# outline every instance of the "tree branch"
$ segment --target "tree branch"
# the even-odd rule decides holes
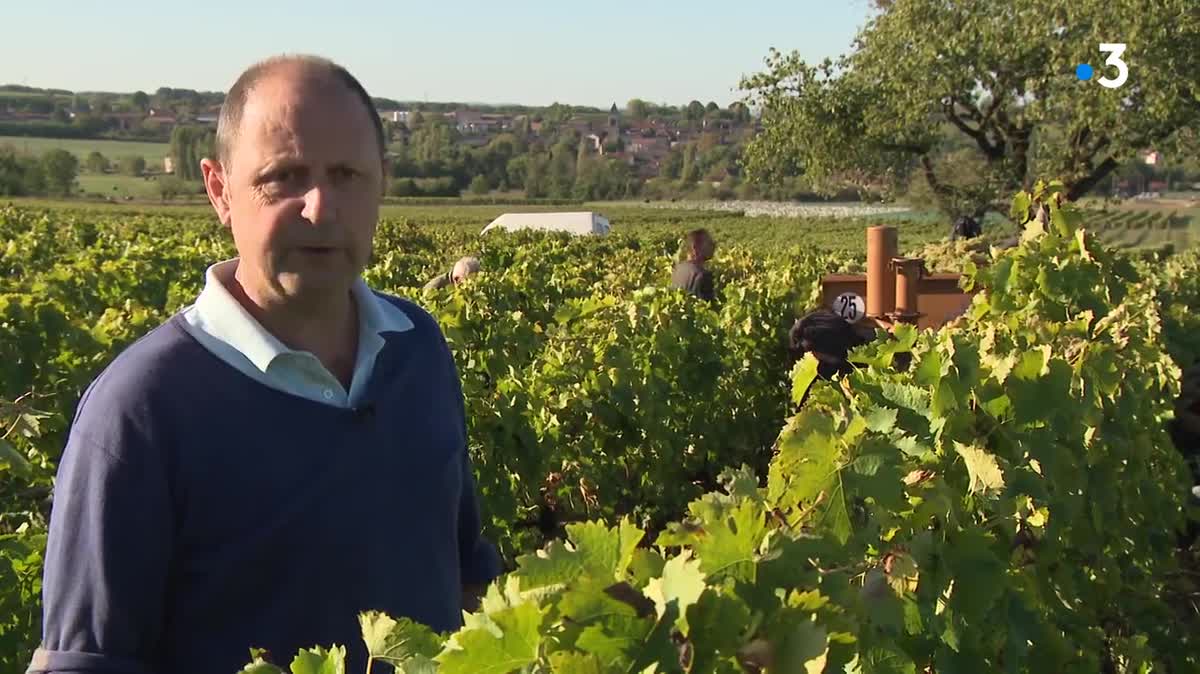
[[[978,128],[971,128],[955,111],[957,100],[953,99],[949,102],[944,104],[944,110],[947,117],[957,128],[970,137],[974,139],[981,150],[990,161],[1002,158],[1004,153],[1002,145],[992,143],[982,125]],[[976,120],[982,120],[982,116],[974,106],[964,106],[967,110],[967,115]]]
[[[1069,185],[1066,196],[1068,200],[1075,201],[1086,194],[1110,173],[1120,165],[1111,157],[1107,157],[1104,161],[1090,171],[1085,177],[1078,181]]]

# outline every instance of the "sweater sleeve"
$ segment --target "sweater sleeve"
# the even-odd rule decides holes
[[[476,493],[476,487],[468,453],[464,450],[462,462],[462,494],[459,509],[459,535],[461,578],[463,584],[486,584],[501,574],[501,561],[495,546],[482,535],[480,516]]]
[[[149,442],[133,431],[115,434],[118,446],[92,440],[80,433],[72,431],[60,461],[46,549],[43,589],[43,639],[30,664],[29,674],[101,673],[108,674],[148,674],[154,671],[154,660],[162,631],[173,528],[172,508],[163,464]]]

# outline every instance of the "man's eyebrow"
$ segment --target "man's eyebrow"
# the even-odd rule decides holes
[[[282,157],[270,160],[257,170],[254,175],[256,179],[262,179],[281,170],[290,169],[304,168],[304,163],[292,157]]]

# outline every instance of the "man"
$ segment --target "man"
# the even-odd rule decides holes
[[[955,241],[962,239],[969,239],[981,236],[982,230],[979,220],[971,215],[961,215],[953,222],[950,240]]]
[[[671,287],[682,289],[709,302],[714,299],[713,275],[705,266],[715,253],[715,242],[707,229],[695,229],[686,234],[683,244],[684,260],[677,263],[672,274]]]
[[[217,157],[200,165],[210,200],[222,224],[230,227],[239,257],[210,266],[198,300],[122,352],[85,392],[71,428],[59,470],[45,561],[43,640],[29,671],[181,674],[235,672],[249,660],[249,647],[264,647],[285,665],[300,647],[338,643],[348,647],[347,671],[364,672],[367,660],[356,616],[372,608],[445,630],[456,629],[473,593],[501,571],[494,548],[482,539],[471,466],[467,455],[463,398],[450,352],[435,321],[413,303],[369,290],[360,275],[370,257],[383,189],[384,146],[380,119],[363,87],[344,68],[314,57],[276,57],[247,69],[226,96],[217,130]]]
[[[447,287],[451,285],[458,285],[470,275],[479,271],[481,267],[479,260],[475,257],[468,256],[458,260],[450,273],[440,275],[429,281],[424,287],[426,291],[439,289]]]
[[[811,312],[796,320],[789,332],[789,354],[793,363],[803,358],[806,353],[812,353],[818,362],[818,375],[824,379],[831,379],[835,374],[846,375],[853,371],[854,367],[849,361],[849,351],[870,341],[845,319],[831,311],[822,309]]]

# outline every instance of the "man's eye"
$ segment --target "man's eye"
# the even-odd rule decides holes
[[[358,171],[348,167],[337,167],[332,170],[333,177],[336,179],[341,180],[352,178],[358,175]]]

